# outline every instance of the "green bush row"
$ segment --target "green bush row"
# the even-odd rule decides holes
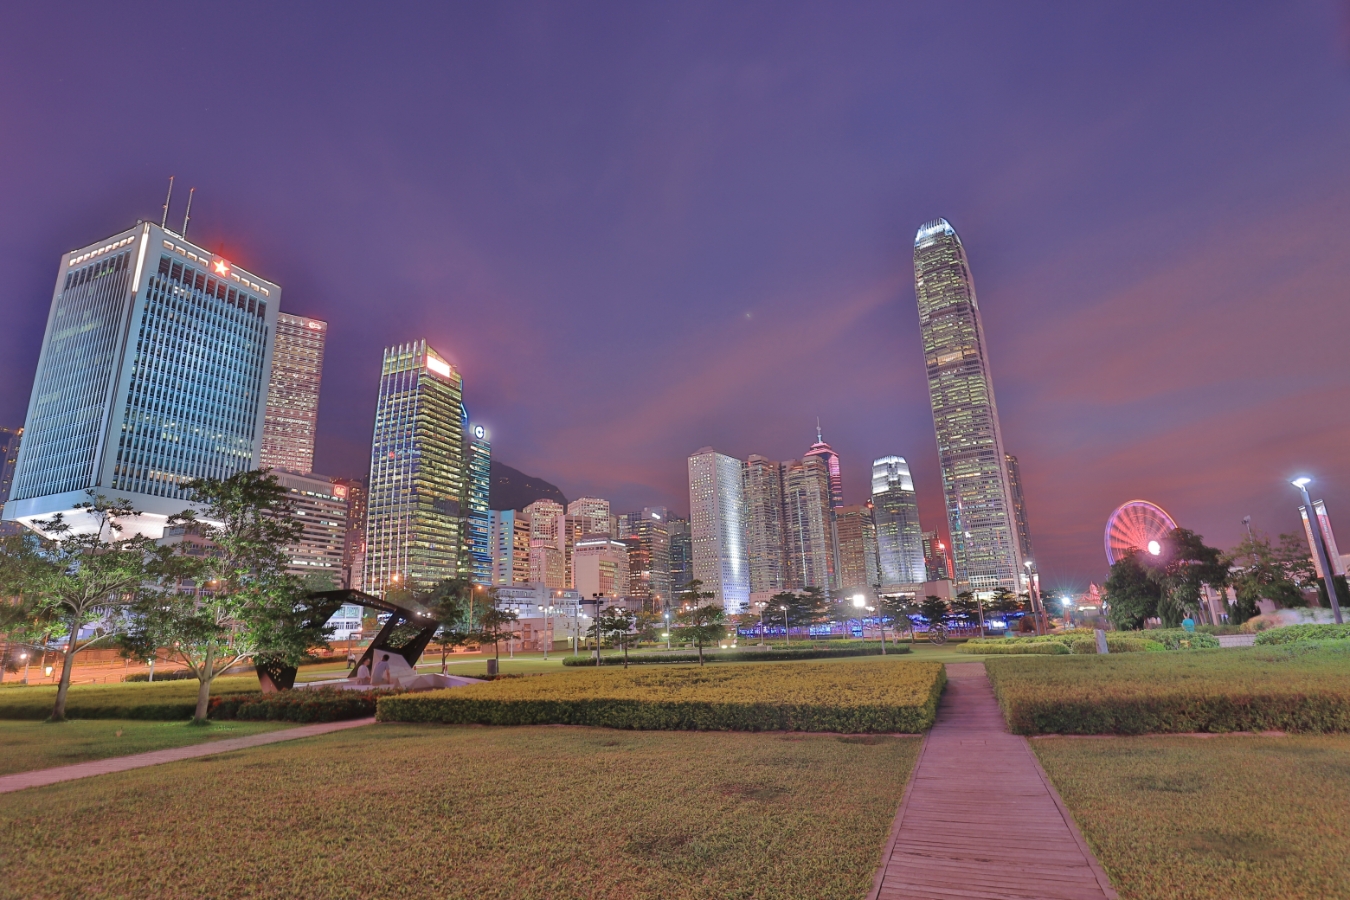
[[[1161,642],[1134,636],[1119,636],[1113,633],[1107,633],[1107,645],[1109,653],[1144,652],[1153,652],[1167,650]],[[1097,654],[1097,645],[1094,638],[1080,638],[1073,641],[1070,646],[1072,653],[1077,654]]]
[[[881,655],[881,647],[874,643],[867,646],[790,650],[768,650],[705,651],[704,662],[738,662],[806,660]],[[629,654],[628,665],[643,665],[676,663],[680,664],[699,663],[698,653],[679,652],[675,653],[651,653]],[[576,666],[595,667],[594,656],[568,656],[563,661],[563,666]],[[601,666],[622,665],[624,660],[623,655],[604,655]],[[887,645],[886,655],[911,652],[907,646]]]
[[[179,669],[156,673],[154,683],[162,682],[195,679],[197,675],[189,669]],[[127,675],[122,679],[124,683],[143,683],[150,682],[150,677],[148,672]]]
[[[1278,645],[1313,640],[1335,640],[1350,639],[1350,624],[1300,624],[1271,629],[1260,633],[1254,641],[1259,645]]]
[[[1038,643],[1015,641],[1001,641],[996,639],[985,641],[973,640],[958,648],[958,652],[987,655],[1068,655],[1071,651],[1066,643],[1045,641]]]
[[[233,719],[259,721],[288,721],[302,723],[332,722],[374,716],[378,697],[389,695],[390,691],[350,691],[333,688],[292,690],[268,694],[245,694],[211,698],[209,717],[213,719]]]
[[[1184,629],[1156,629],[1132,633],[1136,637],[1160,643],[1168,650],[1195,649],[1216,649],[1221,646],[1216,637],[1212,634],[1200,631],[1190,632]]]

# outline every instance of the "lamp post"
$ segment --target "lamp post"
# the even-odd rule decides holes
[[[1299,477],[1290,482],[1300,490],[1316,556],[1324,578],[1335,621],[1338,624],[1344,624],[1334,579],[1334,571],[1330,565],[1319,518],[1308,493],[1307,486],[1312,480],[1308,477]]]
[[[663,613],[665,621],[665,636],[667,640],[667,647],[668,651],[671,650],[670,619],[670,614],[668,609]]]
[[[604,593],[594,593],[591,601],[595,605],[596,635],[595,660],[595,666],[601,666],[601,634],[599,624],[599,607],[604,598]]]
[[[886,655],[886,645],[884,621],[884,617],[878,616],[877,623],[880,630],[881,644],[881,651],[882,655]],[[865,608],[870,615],[876,612],[876,608],[870,606]]]
[[[859,620],[862,639],[865,643],[866,639],[865,626],[862,613],[866,605],[866,597],[862,594],[855,594],[852,598],[852,606],[856,609]]]
[[[790,645],[790,635],[788,621],[788,609],[786,605],[780,607],[784,614],[785,632],[785,645]]]
[[[767,605],[766,601],[760,601],[756,604],[760,607],[761,620],[760,625],[760,646],[765,646],[765,630],[764,615]]]
[[[1044,616],[1044,610],[1040,600],[1036,574],[1033,570],[1034,564],[1030,559],[1023,563],[1028,570],[1028,591],[1032,606],[1032,611],[1035,618],[1037,636],[1048,633],[1049,628]]]

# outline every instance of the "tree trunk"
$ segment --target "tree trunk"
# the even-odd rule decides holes
[[[697,644],[699,658],[699,662],[700,666],[704,666],[703,648],[703,644],[700,638]]]
[[[208,648],[198,675],[199,679],[199,688],[196,708],[194,713],[193,724],[202,725],[207,724],[207,719],[211,685],[214,677],[214,664],[215,656],[213,648]]]
[[[73,659],[77,649],[76,637],[78,633],[78,625],[72,620],[73,627],[64,657],[63,666],[54,708],[50,720],[52,722],[64,722],[67,697],[73,665]]]

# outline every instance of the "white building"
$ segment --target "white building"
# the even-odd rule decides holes
[[[587,536],[577,540],[574,546],[573,559],[575,590],[582,598],[590,598],[600,593],[608,598],[619,598],[627,595],[629,582],[628,545],[605,534]]]
[[[702,589],[713,594],[713,599],[731,614],[743,612],[748,605],[750,590],[749,565],[746,543],[743,462],[705,447],[689,457],[690,523],[694,578],[703,582]]]

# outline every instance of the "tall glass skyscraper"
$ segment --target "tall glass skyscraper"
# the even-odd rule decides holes
[[[407,585],[424,590],[460,574],[464,535],[465,447],[462,431],[462,380],[458,370],[423,340],[385,349],[373,436],[367,504],[367,530],[364,590],[378,594],[392,587]]]
[[[302,473],[312,472],[320,385],[328,323],[308,317],[279,312],[267,395],[260,465]]]
[[[1034,556],[1027,518],[1019,463],[1016,456],[1008,454],[1006,458],[1013,503],[1014,519],[1018,537],[1020,551],[1024,566],[1031,562],[1031,569],[1035,569]]]
[[[945,219],[935,219],[917,230],[914,249],[916,295],[957,583],[982,593],[1000,588],[1021,592],[1025,581],[1014,519],[1013,499],[974,284],[966,253],[956,232]]]
[[[785,572],[783,517],[783,489],[782,464],[753,453],[748,458],[744,468],[747,521],[747,535],[751,593],[769,595],[780,592],[787,587]]]
[[[493,555],[489,500],[490,482],[491,446],[484,427],[480,424],[471,426],[469,431],[470,437],[466,447],[467,459],[467,494],[466,517],[468,561],[471,570],[469,576],[475,584],[488,585],[493,583]]]
[[[223,478],[258,465],[281,288],[164,228],[144,223],[66,254],[61,258],[5,518],[29,523],[62,512],[76,529],[88,526],[88,519],[73,509],[93,490],[110,497],[125,498],[146,515],[126,523],[127,528],[160,538],[167,517],[188,507],[185,482],[201,477]]]
[[[747,610],[750,590],[749,563],[745,539],[745,501],[742,461],[704,447],[688,458],[690,501],[690,524],[693,577],[701,581],[703,590],[713,594],[713,599],[730,614],[738,614]]]
[[[891,456],[875,460],[872,466],[872,505],[875,524],[880,583],[888,589],[901,585],[919,584],[926,580],[922,538],[916,493],[908,464],[903,457]]]
[[[784,524],[783,529],[788,588],[818,587],[828,591],[836,588],[837,560],[831,486],[827,462],[818,455],[809,455],[800,460],[791,460],[783,464]]]

